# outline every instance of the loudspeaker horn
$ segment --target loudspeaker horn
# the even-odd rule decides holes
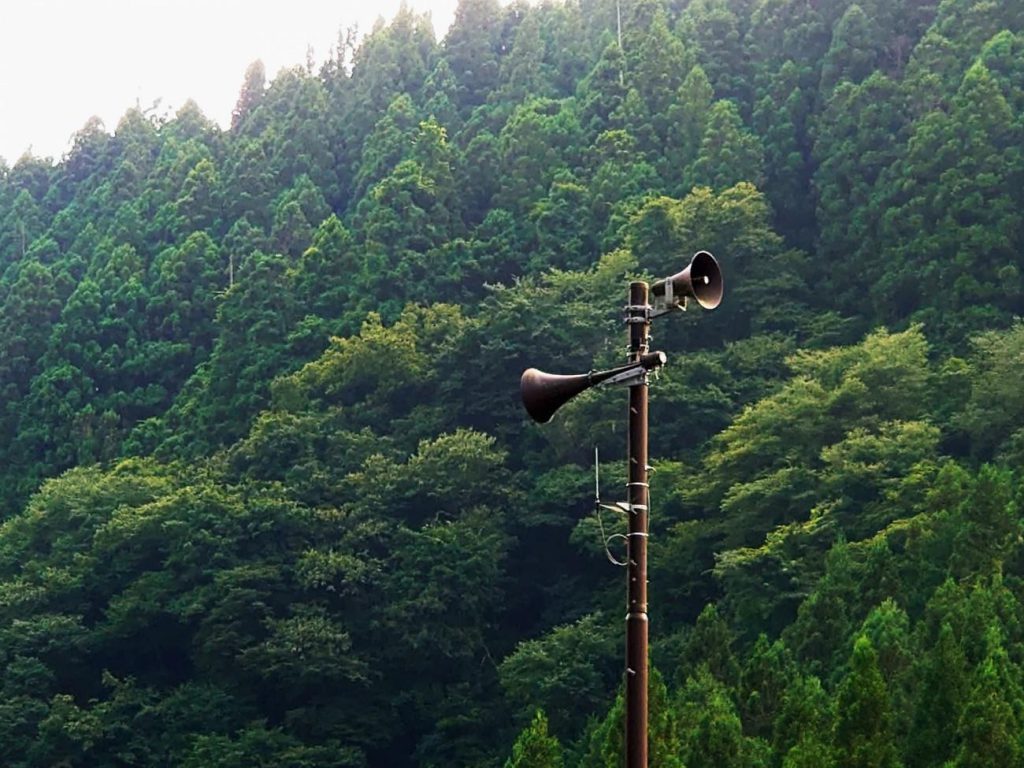
[[[651,290],[654,297],[664,299],[668,293],[674,301],[683,297],[693,298],[703,309],[713,309],[720,304],[723,294],[724,286],[722,274],[717,261],[709,251],[697,251],[688,266],[678,273],[653,283]]]
[[[607,383],[624,383],[640,376],[645,372],[664,365],[667,357],[661,352],[653,352],[642,355],[639,361],[604,371],[573,375],[549,374],[534,368],[527,369],[521,376],[521,394],[523,403],[529,415],[539,423],[548,423],[558,409],[573,397],[589,388]]]

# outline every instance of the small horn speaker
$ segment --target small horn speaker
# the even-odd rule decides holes
[[[675,274],[654,283],[650,290],[655,297],[664,297],[670,284],[673,297],[692,297],[703,309],[714,309],[720,304],[724,289],[722,274],[717,261],[709,251],[698,251],[687,267]]]

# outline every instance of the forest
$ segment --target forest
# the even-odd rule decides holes
[[[439,40],[428,17],[406,9],[363,34],[342,30],[332,56],[269,75],[258,61],[245,71],[230,126],[219,127],[190,102],[170,117],[131,108],[114,127],[88,121],[59,160],[28,155],[0,164],[0,761],[9,768],[440,768],[615,768],[622,763],[624,574],[606,560],[604,535],[593,513],[593,453],[600,449],[604,498],[623,493],[625,391],[588,390],[541,428],[520,407],[519,376],[526,367],[571,374],[624,363],[622,310],[627,282],[673,274],[704,248],[722,263],[727,295],[715,312],[691,311],[655,327],[669,363],[651,388],[652,513],[650,546],[651,768],[1021,768],[1024,764],[1024,122],[1024,1],[1005,0],[460,0],[453,27]]]

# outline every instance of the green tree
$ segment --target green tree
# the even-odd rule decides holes
[[[745,128],[736,105],[728,101],[718,101],[711,107],[699,152],[688,175],[688,186],[704,185],[720,191],[744,181],[760,186],[763,182],[764,152],[760,140]]]
[[[37,363],[43,352],[53,324],[58,318],[61,305],[53,269],[36,261],[26,261],[20,266],[0,309],[0,326],[4,341],[5,354],[0,366],[0,379],[2,383],[5,401],[12,404],[27,393],[32,379],[38,371]]]
[[[225,295],[216,319],[217,337],[209,358],[193,375],[178,400],[163,419],[166,436],[165,451],[190,455],[233,441],[245,433],[251,420],[269,401],[269,383],[273,377],[298,364],[290,354],[288,341],[297,319],[293,293],[280,290],[285,280],[287,265],[285,258],[254,252],[239,267],[234,286]]]
[[[532,707],[539,706],[551,714],[552,730],[567,735],[579,732],[587,716],[601,712],[606,705],[607,697],[617,678],[618,656],[610,628],[600,621],[600,616],[589,615],[572,624],[556,628],[544,637],[522,642],[503,660],[499,670],[502,685],[508,697],[520,711],[527,712]]]
[[[501,22],[502,14],[497,0],[460,0],[456,8],[454,21],[444,41],[444,55],[459,86],[459,109],[466,113],[486,100],[487,95],[497,84],[500,71]]]
[[[271,205],[276,182],[268,153],[263,143],[255,139],[240,138],[230,145],[223,172],[224,216],[229,221],[246,220],[261,227],[268,226],[271,220]]]
[[[32,242],[43,232],[43,213],[38,204],[27,190],[22,189],[17,194],[2,221],[2,230],[4,234],[0,236],[0,253],[8,254],[11,259],[25,257]]]
[[[877,284],[877,299],[885,304],[885,320],[915,313],[952,340],[1001,316],[1012,306],[1012,296],[996,276],[1011,271],[1019,227],[1013,180],[1021,173],[1018,133],[1010,108],[987,69],[978,62],[968,71],[948,113],[933,112],[918,123],[908,145],[908,153],[900,174],[911,179],[890,202],[891,212],[884,218],[883,234],[893,245],[887,251],[899,265]],[[924,296],[932,297],[939,285],[950,286],[941,311]],[[946,197],[951,184],[959,190],[954,199]]]
[[[800,70],[788,60],[771,79],[768,90],[754,106],[752,124],[764,144],[764,190],[771,202],[775,215],[776,228],[791,241],[805,247],[810,245],[816,223],[810,215],[813,206],[811,190],[811,154],[810,123],[812,116],[811,94],[800,87]]]
[[[609,43],[604,49],[591,71],[580,81],[577,91],[577,98],[581,125],[588,136],[596,135],[613,127],[613,116],[619,111],[624,101],[627,90],[624,77],[625,60],[617,43]]]
[[[782,697],[778,714],[773,724],[772,745],[776,756],[782,755],[795,768],[810,765],[810,759],[817,757],[824,760],[824,765],[832,765],[834,760],[832,745],[833,712],[832,701],[817,677],[798,675],[792,678]]]
[[[732,630],[712,603],[702,610],[691,634],[687,641],[681,671],[684,675],[691,676],[693,670],[703,666],[713,676],[729,689],[734,688],[739,684],[740,668],[732,646],[734,641]]]
[[[901,765],[894,740],[890,694],[878,666],[877,656],[870,639],[864,634],[856,639],[850,661],[850,668],[840,685],[837,696],[837,717],[835,727],[835,743],[838,753],[837,765],[852,768],[870,767],[875,768],[897,767]]]
[[[679,768],[685,764],[682,758],[679,728],[680,720],[661,675],[656,669],[651,669],[649,678],[648,719],[648,754],[651,765],[666,768]],[[620,692],[606,718],[589,733],[589,743],[584,765],[615,768],[624,764],[625,756],[625,708],[624,695]]]
[[[821,83],[821,90],[824,95],[830,93],[838,82],[845,81],[859,83],[868,77],[876,68],[878,53],[876,46],[877,33],[873,22],[859,5],[855,3],[849,6],[834,28],[830,48],[822,66]]]
[[[742,732],[741,722],[727,688],[710,675],[706,667],[700,667],[694,676],[689,679],[680,694],[679,717],[682,746],[680,763],[688,768],[711,768],[715,766],[730,768],[753,764],[752,757],[759,751],[757,742],[744,736]]]
[[[344,327],[341,323],[342,319],[351,308],[353,288],[352,282],[360,267],[359,254],[350,232],[336,215],[331,214],[317,228],[310,246],[303,254],[296,270],[295,287],[300,306],[312,314],[327,321],[327,326],[337,333]]]
[[[680,197],[690,190],[684,186],[690,181],[685,172],[697,158],[706,131],[715,93],[708,76],[700,65],[696,65],[688,73],[670,110],[665,151],[667,161],[673,168],[674,183],[670,183],[669,189]]]
[[[782,763],[782,768],[832,768],[837,765],[834,749],[826,742],[814,737],[804,737],[787,752]]]
[[[1018,322],[1005,331],[989,331],[974,338],[969,370],[970,393],[964,408],[954,416],[954,424],[969,435],[972,452],[981,459],[997,457],[1012,461],[1024,447],[1024,433],[1020,417],[1024,410],[1024,402],[1020,402],[1020,389],[1014,381],[1015,362],[1024,352],[1024,324]]]
[[[502,85],[495,91],[501,99],[514,103],[522,102],[530,97],[541,97],[551,95],[551,89],[547,87],[544,76],[545,41],[542,35],[542,22],[540,12],[528,7],[519,20],[515,29],[511,47],[506,56],[500,61],[499,78]]]
[[[536,251],[531,260],[537,271],[546,268],[562,268],[579,269],[587,267],[597,259],[598,245],[594,236],[597,225],[588,215],[590,206],[586,187],[571,181],[554,181],[548,195],[534,205],[529,217],[535,228]]]
[[[426,15],[404,6],[388,24],[382,19],[357,46],[351,36],[338,48],[351,50],[349,58],[342,60],[337,72],[331,125],[333,136],[346,151],[343,156],[344,160],[353,163],[359,162],[359,148],[391,104],[404,94],[413,97],[419,96],[425,80],[433,68],[439,53],[433,27]]]
[[[913,708],[913,719],[907,746],[907,764],[912,767],[939,764],[944,764],[954,756],[957,726],[965,705],[969,689],[968,669],[964,653],[949,624],[944,623],[934,646],[921,662],[920,684]]]
[[[851,608],[856,604],[856,576],[848,544],[844,541],[838,541],[832,546],[826,557],[825,572],[815,589],[799,606],[796,620],[787,630],[787,638],[791,637],[798,657],[808,662],[811,670],[824,674],[837,668],[836,657],[841,653],[852,628]]]
[[[265,67],[262,61],[257,59],[246,68],[241,91],[232,114],[231,127],[233,131],[240,131],[251,114],[261,104],[266,88],[266,74]]]
[[[181,233],[204,230],[213,230],[220,220],[219,200],[219,178],[215,165],[208,159],[203,158],[189,172],[184,182],[179,196],[175,204],[182,221]]]
[[[556,738],[548,735],[547,721],[542,710],[537,710],[532,722],[519,736],[513,746],[512,755],[505,763],[505,768],[560,768],[563,764],[561,746]]]
[[[312,768],[316,766],[335,768],[354,768],[364,763],[364,758],[358,751],[333,745],[322,747],[311,747],[303,745],[299,740],[278,728],[268,728],[264,725],[252,725],[233,735],[198,735],[181,765],[185,768],[199,768],[203,766],[216,766],[220,768],[241,768],[251,766],[263,768],[285,764],[299,768]]]
[[[592,152],[592,162],[595,167],[588,186],[591,199],[589,204],[593,217],[592,223],[583,218],[584,225],[605,233],[602,243],[605,247],[621,245],[622,231],[637,205],[658,183],[655,169],[648,163],[640,159],[636,149],[636,139],[625,130],[605,131],[597,137]]]
[[[384,178],[403,160],[407,159],[418,125],[417,114],[411,98],[405,93],[399,95],[388,106],[387,110],[375,125],[365,141],[360,154],[360,161],[355,173],[351,198],[353,205],[358,204],[375,184]]]
[[[1012,486],[1013,476],[1009,471],[986,465],[980,469],[961,508],[961,523],[954,543],[952,569],[954,573],[985,576],[994,571],[1000,573],[1004,560],[1018,547],[1021,537],[1020,523]]]
[[[461,127],[461,121],[459,117],[457,105],[457,90],[458,86],[447,60],[442,58],[438,60],[434,68],[424,83],[424,101],[422,111],[427,118],[431,118],[444,128],[449,135],[454,135],[457,129]]]
[[[958,768],[998,766],[1020,766],[1022,761],[1022,749],[1019,738],[1019,723],[1020,701],[1013,698],[1020,695],[1020,686],[1006,685],[1020,673],[1008,658],[997,629],[989,628],[987,639],[989,647],[986,657],[975,670],[971,684],[971,690],[964,705],[957,732],[960,747],[952,764]]]
[[[626,85],[635,91],[638,105],[630,110],[628,103],[623,103],[623,111],[634,119],[643,115],[643,122],[628,122],[622,126],[632,128],[649,162],[656,164],[669,136],[672,108],[685,78],[696,62],[695,57],[669,29],[667,16],[657,2],[637,3],[629,24],[624,25],[622,45],[625,52]],[[667,169],[677,174],[679,169]]]
[[[687,5],[680,17],[678,27],[684,41],[696,51],[698,59],[716,93],[720,98],[733,100],[740,104],[750,104],[750,75],[743,44],[744,25],[747,21],[741,4],[724,0],[698,0]]]
[[[151,269],[152,290],[146,312],[153,316],[154,336],[165,341],[186,343],[190,349],[190,363],[187,367],[191,369],[209,353],[213,339],[213,325],[219,295],[227,286],[227,280],[217,247],[207,233],[197,232],[189,236],[180,247],[167,249],[156,258]]]
[[[421,123],[412,158],[399,163],[390,174],[373,187],[369,197],[360,204],[357,215],[365,240],[366,259],[359,282],[364,308],[379,304],[384,313],[394,318],[406,299],[445,298],[445,289],[458,284],[461,278],[460,265],[440,258],[438,250],[456,234],[458,225],[451,151],[443,129],[434,120]]]
[[[813,154],[817,167],[813,177],[817,193],[817,217],[819,225],[819,252],[828,268],[829,276],[823,276],[845,312],[855,313],[864,300],[860,280],[864,272],[883,268],[876,245],[880,240],[880,218],[874,205],[883,172],[897,159],[899,149],[888,138],[901,132],[904,120],[897,83],[876,73],[859,85],[839,83],[826,103],[817,123]]]
[[[765,634],[761,634],[750,651],[741,674],[739,688],[740,712],[746,733],[760,738],[771,739],[774,725],[781,715],[787,693],[798,673],[792,654],[781,641],[769,642]],[[805,726],[811,726],[808,721]]]
[[[515,213],[526,210],[545,195],[560,171],[573,167],[579,144],[580,127],[572,103],[538,99],[532,99],[517,108],[502,130],[498,139],[500,150],[500,168],[505,180],[495,195],[494,204]]]

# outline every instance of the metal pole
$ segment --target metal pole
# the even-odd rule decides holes
[[[629,387],[627,463],[628,470],[627,501],[629,506],[627,560],[626,673],[625,724],[626,768],[648,768],[648,627],[647,594],[648,476],[648,383],[645,375],[642,380]],[[629,327],[629,358],[632,363],[649,351],[650,310],[648,283],[637,281],[629,285],[629,303],[626,316]]]

